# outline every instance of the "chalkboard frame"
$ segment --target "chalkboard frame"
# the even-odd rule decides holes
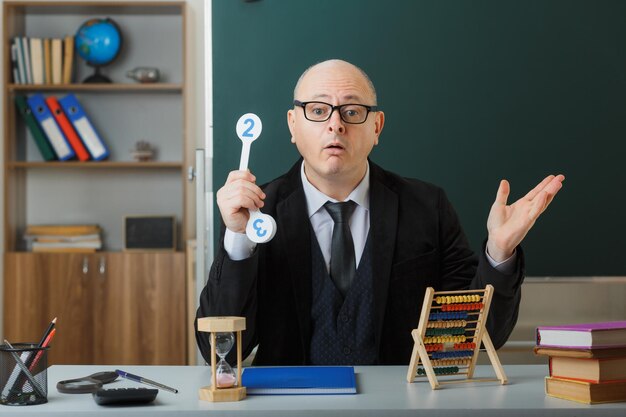
[[[626,54],[624,50],[626,2],[571,0],[523,2],[493,0],[432,2],[423,0],[396,0],[390,4],[374,0],[295,2],[267,0],[260,2],[212,2],[213,77],[212,138],[212,190],[217,191],[225,182],[229,172],[237,168],[242,147],[234,129],[240,115],[253,111],[263,122],[263,134],[253,145],[248,167],[261,185],[285,173],[299,157],[286,123],[286,112],[292,108],[294,87],[301,73],[310,65],[331,58],[345,59],[364,69],[377,87],[378,105],[385,113],[385,127],[370,157],[376,164],[401,176],[423,180],[442,187],[456,211],[472,248],[478,253],[487,234],[486,220],[501,179],[507,179],[511,186],[510,204],[523,196],[548,174],[564,174],[566,178],[563,188],[522,242],[527,276],[599,277],[626,276],[622,232],[626,227],[626,207],[624,156],[626,152]],[[219,248],[221,216],[214,216],[214,248]]]

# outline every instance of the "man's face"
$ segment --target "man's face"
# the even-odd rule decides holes
[[[304,159],[307,178],[315,185],[317,181],[360,181],[366,170],[366,160],[374,145],[378,144],[378,138],[382,130],[384,119],[383,112],[374,112],[369,114],[366,121],[361,124],[350,124],[343,121],[338,110],[334,110],[329,120],[322,122],[306,120],[303,107],[296,107],[288,111],[288,122],[293,141]],[[370,106],[375,104],[373,94],[365,78],[358,69],[345,62],[325,62],[310,69],[301,81],[296,93],[296,99],[302,102],[315,101],[324,102],[335,106],[346,104],[362,104]]]

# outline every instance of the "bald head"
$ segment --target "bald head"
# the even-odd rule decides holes
[[[377,105],[377,98],[375,88],[368,75],[359,67],[346,61],[338,59],[332,59],[315,64],[306,69],[300,77],[294,89],[294,99],[298,98],[302,84],[314,78],[324,77],[328,74],[345,74],[345,76],[352,77],[356,83],[363,83],[370,97],[367,97],[371,102],[367,104],[373,105]]]

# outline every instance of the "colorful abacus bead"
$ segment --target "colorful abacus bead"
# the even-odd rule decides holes
[[[456,366],[452,366],[448,367],[440,367],[434,368],[435,374],[438,375],[450,375],[455,374],[459,372],[459,368]]]

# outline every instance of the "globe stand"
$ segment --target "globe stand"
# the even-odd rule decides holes
[[[101,66],[93,66],[95,70],[94,73],[83,80],[83,83],[112,83],[112,80],[108,77],[102,74],[101,74],[100,70]]]

